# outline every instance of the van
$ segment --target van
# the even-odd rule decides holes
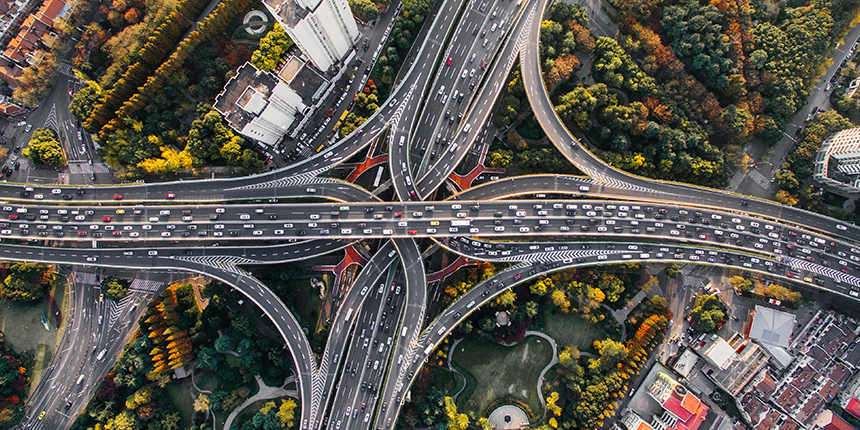
[[[401,332],[401,336],[404,337],[405,337],[408,331],[408,329],[407,327],[403,327]]]
[[[399,146],[402,147],[404,146],[405,140],[405,136],[401,136],[399,142]]]

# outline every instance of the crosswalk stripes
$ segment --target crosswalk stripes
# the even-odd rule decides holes
[[[71,64],[64,61],[60,64],[60,65],[58,69],[59,73],[72,78],[76,77],[73,71],[72,66]]]
[[[156,292],[157,292],[164,283],[159,281],[150,280],[134,279],[129,286],[130,291]]]
[[[642,192],[648,192],[654,190],[641,186],[632,184],[613,178],[609,178],[603,177],[606,182],[602,185],[605,187],[619,189],[635,191]]]
[[[730,191],[735,191],[740,185],[743,181],[746,175],[738,170],[730,179],[730,184],[726,189]]]
[[[756,169],[749,170],[748,176],[756,182],[760,186],[765,189],[768,189],[770,182],[770,180],[764,176],[761,172]]]

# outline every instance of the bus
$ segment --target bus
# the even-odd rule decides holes
[[[347,110],[345,110],[340,117],[340,121],[339,122],[343,121],[346,118],[349,113],[349,111]]]
[[[466,227],[471,226],[471,220],[451,220],[450,222],[450,226],[453,227]]]
[[[345,320],[345,321],[349,321],[353,313],[353,308],[349,308],[349,309],[346,315]]]

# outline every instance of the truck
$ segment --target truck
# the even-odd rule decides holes
[[[81,384],[85,377],[85,375],[81,374],[83,375],[79,375],[79,377],[77,379],[76,384]]]
[[[104,356],[106,353],[106,349],[102,349],[99,353],[96,358],[96,360],[101,360]]]
[[[453,227],[467,227],[471,226],[471,220],[451,220],[450,222],[450,226]]]
[[[424,353],[425,355],[429,355],[429,354],[433,349],[433,344],[429,345],[425,348]]]
[[[346,315],[345,320],[345,321],[349,321],[353,313],[353,308],[349,308]]]

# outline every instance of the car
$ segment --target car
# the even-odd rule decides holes
[[[139,237],[139,233],[137,232],[130,232],[129,235],[131,237]]]
[[[175,198],[175,194],[173,193],[166,193],[165,197],[168,199],[173,199]]]
[[[42,411],[39,416],[38,419],[38,420],[42,420],[46,414],[46,411]]]
[[[452,61],[452,57],[449,57],[446,62],[446,65],[450,65]]]
[[[410,235],[416,235],[417,233],[417,231],[415,230],[409,230],[408,233]]]
[[[486,69],[487,63],[488,62],[484,61],[481,66],[481,69]]]
[[[103,222],[111,222],[112,218],[109,216],[104,216],[102,219]]]
[[[113,197],[114,200],[121,200],[123,199],[123,195],[119,194],[115,194]]]
[[[83,189],[78,189],[76,192],[76,194],[81,195],[83,195],[87,192]]]
[[[62,194],[62,190],[60,189],[52,189],[51,192],[51,194],[55,195]]]
[[[32,197],[37,200],[41,200],[44,199],[44,195],[40,194],[36,194]]]
[[[522,274],[518,274],[516,275],[515,275],[513,279],[516,281],[520,280],[522,278]]]
[[[29,132],[32,128],[32,125],[31,124],[27,124],[27,126],[25,128],[25,132]]]

